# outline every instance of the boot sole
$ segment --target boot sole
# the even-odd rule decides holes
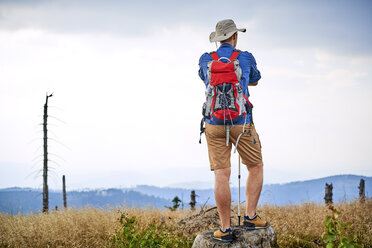
[[[262,227],[251,227],[243,226],[244,229],[249,230],[250,230],[265,229],[269,227],[269,223],[266,223],[266,225]]]
[[[212,238],[215,240],[217,240],[221,242],[228,243],[233,241],[233,239],[229,240],[218,238],[217,238],[213,236]]]

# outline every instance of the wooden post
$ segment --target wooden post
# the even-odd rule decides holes
[[[362,179],[360,180],[360,184],[358,188],[359,188],[359,199],[360,203],[364,203],[365,201],[365,181],[366,180]]]
[[[53,96],[53,94],[51,94],[46,96],[46,101],[44,105],[43,126],[43,135],[44,133],[43,142],[44,157],[43,168],[43,207],[42,211],[44,212],[48,212],[49,205],[48,190],[48,162],[47,139],[48,141],[47,134],[47,121],[48,113],[47,115],[48,105],[48,98]]]
[[[333,195],[332,191],[333,187],[332,184],[327,184],[326,182],[325,194],[324,201],[325,199],[325,204],[331,204],[333,203],[332,199]]]
[[[192,190],[191,193],[190,197],[191,199],[190,203],[189,203],[191,207],[191,210],[195,210],[196,200],[196,195],[194,190]]]
[[[65,209],[67,208],[67,204],[66,191],[65,175],[64,174],[62,178],[63,184],[63,204]]]

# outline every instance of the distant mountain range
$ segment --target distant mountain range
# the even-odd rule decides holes
[[[317,179],[280,184],[269,184],[263,186],[262,192],[259,204],[271,204],[275,205],[296,204],[307,202],[323,203],[324,192],[326,183],[333,183],[333,199],[335,203],[351,201],[358,198],[358,187],[361,178],[365,180],[365,188],[367,197],[370,197],[372,193],[372,177],[359,176],[355,175],[338,175]],[[112,206],[148,207],[163,208],[166,206],[172,206],[171,200],[176,196],[183,200],[183,207],[188,208],[188,204],[192,188],[188,189],[165,187],[166,188],[144,185],[140,185],[133,188],[74,191],[67,192],[67,200],[68,206],[79,207],[91,206],[95,207],[108,208]],[[15,188],[0,189],[0,212],[12,214],[35,212],[40,212],[42,204],[42,191],[38,189],[24,188]],[[196,190],[197,198],[197,205],[215,205],[213,189],[204,189],[200,190]],[[62,193],[59,191],[49,191],[49,208],[54,210],[55,206],[62,207]],[[233,204],[237,203],[238,195],[238,187],[231,188]],[[241,202],[245,201],[244,190],[244,186],[241,189]]]
[[[148,207],[163,208],[166,206],[171,206],[171,201],[166,199],[142,194],[142,193],[131,190],[113,189],[107,189],[103,190],[95,190],[73,191],[67,192],[67,202],[68,206],[79,207],[88,207],[88,206],[105,208],[125,206],[136,207]],[[35,212],[40,212],[42,204],[42,191],[38,189],[24,188],[8,188],[6,189],[0,189],[0,212],[3,212],[13,214]],[[56,205],[59,209],[63,207],[62,197],[62,193],[57,191],[49,191],[49,209],[55,209]]]

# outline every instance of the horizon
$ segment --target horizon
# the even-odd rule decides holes
[[[192,182],[180,182],[176,184],[173,184],[165,186],[160,186],[148,184],[141,184],[129,186],[109,187],[98,187],[92,188],[88,187],[84,188],[74,188],[72,189],[67,186],[66,189],[67,192],[75,191],[96,190],[121,189],[119,190],[134,190],[140,187],[152,187],[164,189],[170,188],[168,189],[194,190],[210,190],[214,188],[214,182],[210,182],[211,186],[210,188],[196,186],[201,184],[205,185],[205,184],[209,182],[201,181],[196,181]],[[372,176],[359,175],[353,174],[336,174],[338,175],[333,175],[322,177],[314,178],[303,180],[291,181],[279,183],[264,183],[265,186],[283,185],[295,183],[299,183],[313,181],[330,178],[335,177],[339,177],[348,176],[366,178],[372,178]],[[29,189],[38,190],[42,191],[42,188],[38,187],[29,187],[12,186],[4,188],[0,188],[0,190],[17,189]],[[48,191],[58,192],[62,192],[62,189],[55,189],[53,188]],[[233,184],[231,181],[230,184],[231,188],[238,188],[238,184]],[[196,187],[190,187],[185,185],[195,184]],[[243,184],[242,188],[246,187]],[[328,182],[331,183],[333,182]]]
[[[195,1],[174,3],[168,0],[153,2],[142,0],[131,3],[112,0],[104,1],[0,1],[0,188],[16,185],[42,187],[42,148],[41,120],[46,91],[55,94],[49,100],[49,189],[62,188],[62,175],[66,175],[67,188],[114,187],[148,184],[162,187],[183,182],[214,182],[214,174],[210,171],[205,135],[199,145],[199,127],[205,87],[197,74],[199,57],[205,52],[216,50],[216,45],[207,41],[218,20],[232,18],[239,27],[247,28],[247,32],[239,35],[237,48],[251,52],[255,58],[262,77],[257,86],[249,88],[256,128],[261,140],[264,165],[264,184],[304,180],[340,174],[354,174],[372,176],[372,136],[370,107],[372,103],[372,34],[370,30],[372,2],[363,0],[353,1],[303,1],[285,0],[279,5],[274,1],[237,1],[238,9],[225,10],[224,14],[220,14],[221,0],[200,3]],[[232,183],[237,181],[237,155],[232,153]],[[248,173],[242,165],[242,179],[246,178]]]

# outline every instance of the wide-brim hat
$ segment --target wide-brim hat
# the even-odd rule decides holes
[[[246,32],[246,29],[244,28],[238,29],[236,26],[236,25],[233,20],[229,19],[227,19],[225,20],[219,21],[216,25],[216,31],[211,33],[209,37],[210,42],[218,42],[223,41],[229,38],[235,33],[238,31],[242,32]]]

